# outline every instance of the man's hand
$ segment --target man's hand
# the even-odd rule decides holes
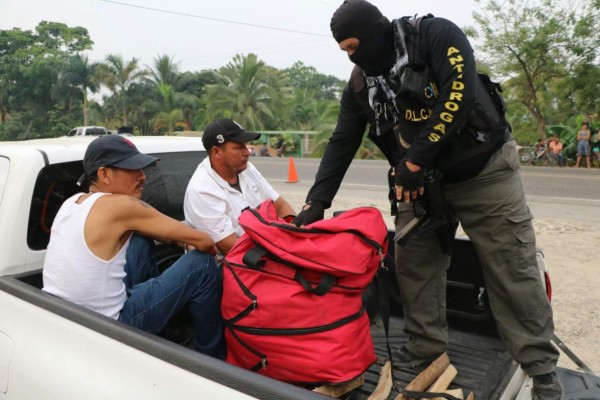
[[[206,233],[202,232],[198,232],[200,234],[194,242],[190,243],[196,250],[215,256],[217,253],[217,249],[214,242],[210,236]]]
[[[424,185],[424,170],[419,166],[407,160],[402,160],[395,169],[396,195],[397,200],[407,203],[417,198],[417,195],[422,195],[424,192],[423,183]]]
[[[294,219],[291,223],[297,226],[304,226],[316,221],[324,219],[324,206],[322,202],[313,200],[308,202],[302,209],[302,210]]]

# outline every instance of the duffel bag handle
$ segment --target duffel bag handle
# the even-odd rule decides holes
[[[326,273],[322,274],[321,280],[317,285],[313,287],[308,280],[304,278],[298,270],[294,278],[296,280],[303,286],[303,288],[319,296],[321,296],[329,292],[329,291],[333,286],[335,282],[335,277],[332,275]]]
[[[296,269],[293,279],[300,283],[303,288],[319,296],[321,296],[329,292],[335,283],[335,278],[332,274],[323,273],[319,282],[316,286],[312,286],[310,282],[302,275],[298,269]],[[260,269],[266,264],[264,259],[269,253],[266,249],[261,246],[256,245],[256,246],[245,253],[243,257],[243,263],[247,266],[254,269]]]
[[[251,268],[255,269],[259,269],[263,267],[265,263],[264,256],[268,253],[266,249],[260,246],[256,245],[252,249],[248,250],[244,255],[242,260],[245,265]]]

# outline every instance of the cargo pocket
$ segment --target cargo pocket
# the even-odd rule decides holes
[[[508,221],[508,226],[512,234],[516,239],[516,246],[518,249],[518,258],[527,264],[523,266],[536,264],[536,251],[535,234],[532,222],[533,216],[528,210],[526,214],[512,215],[505,216]]]

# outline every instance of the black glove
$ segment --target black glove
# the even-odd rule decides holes
[[[297,226],[302,226],[307,225],[316,221],[324,219],[324,205],[321,201],[312,200],[308,201],[301,211],[291,223]]]
[[[419,194],[423,192],[424,178],[424,169],[422,168],[418,171],[414,172],[410,171],[406,165],[406,160],[402,159],[396,168],[395,173],[396,188],[402,187],[403,194],[402,198],[406,201],[404,194],[404,192],[410,192],[410,197],[412,198],[412,192],[416,192]]]

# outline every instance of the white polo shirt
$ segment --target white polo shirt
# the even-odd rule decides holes
[[[209,157],[199,164],[187,187],[184,199],[185,222],[197,229],[208,233],[216,243],[234,233],[239,237],[243,234],[243,228],[239,226],[238,219],[242,210],[248,207],[254,208],[267,199],[277,200],[280,196],[253,165],[249,162],[247,168],[238,175],[241,192],[233,188],[211,168]]]

